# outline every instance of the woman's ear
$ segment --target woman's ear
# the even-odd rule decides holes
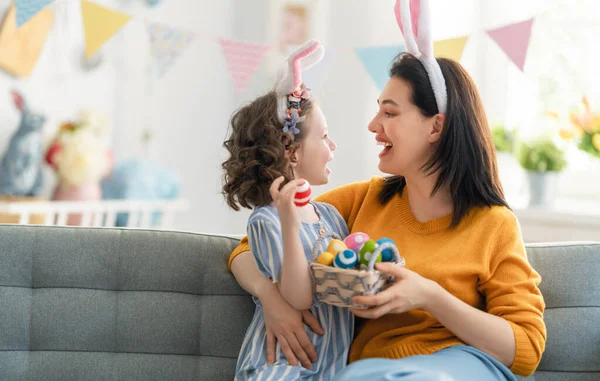
[[[433,118],[433,122],[430,130],[429,137],[429,142],[432,143],[438,142],[440,140],[446,118],[444,114],[437,113]]]

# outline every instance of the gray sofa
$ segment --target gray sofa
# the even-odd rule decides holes
[[[238,239],[187,233],[126,230],[0,225],[0,381],[68,381],[72,380],[101,381],[232,380],[238,349],[254,309],[253,301],[237,284],[226,268],[227,257]],[[531,263],[543,276],[542,288],[547,304],[548,343],[542,362],[535,376],[536,381],[600,380],[600,244],[532,246],[528,250]]]

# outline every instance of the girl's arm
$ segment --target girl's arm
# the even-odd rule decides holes
[[[384,181],[381,177],[375,177],[370,181],[358,182],[338,187],[323,194],[317,197],[315,201],[331,204],[340,214],[347,224],[351,233],[354,221],[368,193],[373,192],[378,193],[383,185]],[[234,258],[241,253],[251,250],[249,246],[247,237],[243,237],[238,246],[234,249],[230,255],[228,264],[230,269]]]
[[[274,181],[270,189],[271,195],[278,212],[281,224],[281,229],[283,244],[283,261],[279,285],[282,295],[291,306],[298,310],[304,310],[311,307],[313,299],[313,288],[309,265],[305,255],[299,233],[301,224],[297,208],[294,203],[294,197],[298,186],[302,184],[305,180],[296,180],[288,182],[280,191],[279,188],[285,178],[281,177]]]

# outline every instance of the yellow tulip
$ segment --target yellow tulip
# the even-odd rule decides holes
[[[573,129],[560,129],[559,134],[559,135],[563,140],[567,141],[571,140],[575,137],[575,133]]]
[[[600,133],[597,133],[593,135],[592,139],[592,143],[595,149],[599,151],[600,151]]]
[[[600,116],[596,115],[594,115],[591,121],[590,131],[591,133],[600,132]]]

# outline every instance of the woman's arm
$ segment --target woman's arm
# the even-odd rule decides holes
[[[443,325],[464,342],[489,354],[508,367],[512,366],[515,358],[516,348],[515,336],[510,324],[505,319],[485,312],[473,307],[454,296],[435,283],[435,287],[424,309],[430,313]]]
[[[245,251],[236,256],[230,265],[232,272],[238,283],[245,291],[261,300],[264,299],[266,295],[277,289],[277,285],[261,274],[257,267],[255,259],[250,251]]]
[[[290,365],[298,365],[298,361],[304,367],[308,369],[312,367],[311,363],[317,361],[317,355],[314,347],[308,337],[304,328],[304,324],[308,325],[315,333],[324,334],[323,330],[316,318],[308,311],[299,312],[291,307],[282,297],[276,284],[261,274],[251,253],[247,251],[237,255],[231,263],[231,270],[237,281],[243,289],[259,299],[262,305],[267,333],[268,364],[272,364],[275,360],[275,352],[276,342],[278,342]]]
[[[544,304],[543,298],[538,288],[540,277],[528,262],[516,220],[513,215],[507,219],[498,230],[489,250],[490,255],[489,268],[486,275],[480,280],[479,291],[485,296],[487,312],[476,309],[447,292],[439,284],[403,267],[388,263],[377,263],[376,268],[380,271],[395,276],[395,284],[384,291],[374,296],[355,297],[354,302],[374,307],[367,310],[352,310],[358,316],[368,318],[377,318],[388,313],[401,313],[415,309],[425,309],[461,340],[491,355],[510,368],[513,372],[523,376],[529,376],[534,372],[541,359],[545,347],[546,335],[546,328],[543,320]]]
[[[394,285],[375,296],[355,297],[353,301],[373,307],[366,310],[352,310],[356,316],[374,319],[389,313],[401,313],[415,309],[423,309],[429,312],[443,325],[451,331],[461,340],[491,355],[507,366],[511,367],[515,354],[515,342],[512,330],[508,322],[501,318],[479,310],[465,303],[449,293],[435,282],[425,278],[410,270],[392,263],[376,263],[376,269],[380,271],[394,276],[396,280]]]

